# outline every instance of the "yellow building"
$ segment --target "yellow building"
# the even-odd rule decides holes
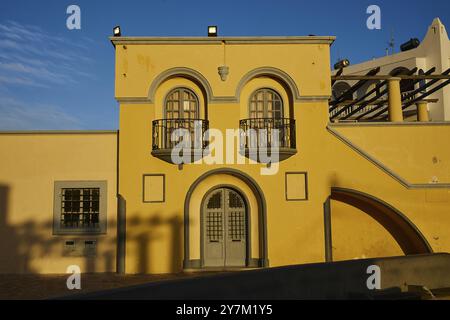
[[[253,37],[157,38],[111,37],[116,53],[116,97],[120,105],[119,132],[5,132],[0,134],[0,181],[2,254],[0,264],[1,272],[62,273],[70,265],[80,265],[82,271],[148,273],[257,268],[363,258],[450,251],[450,148],[450,122],[432,122],[329,123],[329,101],[331,94],[330,49],[334,37]],[[395,87],[390,93],[395,108]]]

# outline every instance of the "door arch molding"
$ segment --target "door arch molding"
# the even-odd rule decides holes
[[[219,174],[227,174],[239,179],[245,183],[251,190],[257,202],[258,208],[258,221],[252,223],[258,223],[259,231],[259,259],[256,267],[269,267],[267,237],[267,207],[265,197],[263,191],[254,179],[247,174],[239,170],[230,168],[219,168],[207,172],[201,175],[190,187],[186,195],[184,205],[184,256],[183,267],[186,269],[196,269],[201,268],[200,261],[191,260],[190,256],[189,241],[190,215],[190,203],[192,195],[199,184],[204,180],[211,176]]]
[[[354,190],[335,187],[331,189],[331,199],[337,201],[350,205],[362,211],[370,216],[386,229],[400,246],[405,255],[428,254],[433,253],[431,246],[417,227],[400,211],[382,200],[368,194]]]

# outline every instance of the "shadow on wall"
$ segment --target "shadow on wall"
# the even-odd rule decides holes
[[[169,273],[180,273],[183,269],[182,263],[183,255],[183,220],[175,213],[170,217],[165,217],[160,213],[154,213],[151,218],[146,219],[136,216],[130,219],[127,226],[139,231],[134,231],[127,234],[127,240],[135,243],[137,247],[138,257],[137,272],[141,274],[149,273],[153,269],[152,262],[155,259],[168,259],[169,269]],[[163,256],[151,253],[152,244],[164,238],[167,232],[162,231],[168,229],[168,234],[170,247],[167,247],[167,253]]]
[[[32,270],[28,270],[27,257],[22,255],[19,251],[19,244],[20,242],[18,232],[12,227],[8,226],[8,222],[7,218],[8,212],[8,203],[10,188],[5,185],[0,185],[0,272],[4,273],[7,272],[24,272],[33,272]]]
[[[10,218],[10,209],[9,200],[11,196],[11,189],[8,185],[0,184],[0,273],[7,274],[27,273],[29,274],[62,272],[66,271],[59,269],[61,265],[61,259],[67,259],[67,267],[72,259],[80,264],[83,273],[116,272],[116,237],[106,237],[105,235],[81,236],[76,235],[58,236],[53,235],[53,212],[47,212],[49,219],[44,222],[29,220],[19,224],[12,224]],[[168,237],[168,245],[166,254],[160,258],[167,259],[170,273],[178,273],[182,271],[183,248],[183,221],[176,213],[169,217],[155,212],[150,219],[132,218],[127,223],[129,228],[140,231],[133,234],[127,234],[128,240],[135,242],[138,248],[138,273],[148,273],[153,269],[151,264],[156,255],[150,257],[153,242]],[[92,255],[88,254],[68,253],[65,247],[65,242],[76,240],[77,245],[84,246],[86,240],[96,240],[98,244],[98,252]],[[116,221],[108,221],[108,234],[115,234],[117,227]],[[51,269],[45,270],[44,265]],[[52,261],[56,263],[52,267]]]
[[[11,190],[8,185],[0,184],[0,273],[7,274],[28,273],[26,274],[47,273],[55,273],[55,269],[62,273],[66,270],[60,270],[52,266],[51,260],[57,261],[59,267],[61,258],[70,259],[72,256],[79,264],[80,258],[85,261],[81,266],[82,272],[91,273],[100,270],[104,270],[108,272],[115,272],[115,236],[104,240],[105,236],[92,236],[88,237],[72,236],[53,236],[53,212],[48,213],[49,219],[44,222],[37,222],[32,220],[28,220],[19,224],[12,224],[9,219],[10,212],[9,201],[11,194]],[[81,240],[79,242],[84,244],[84,240],[97,240],[107,249],[98,254],[92,256],[84,255],[75,256],[67,255],[64,248],[66,240]],[[36,268],[35,261],[48,259],[50,261],[38,264],[50,266],[48,270]],[[108,223],[109,232],[114,232],[116,225],[115,221]]]

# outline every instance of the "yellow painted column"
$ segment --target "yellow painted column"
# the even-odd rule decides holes
[[[392,122],[403,122],[403,115],[401,97],[400,84],[401,78],[392,77],[388,81],[388,87],[389,93],[388,104],[389,120]]]
[[[419,101],[417,104],[417,120],[420,122],[428,122],[430,121],[429,117],[428,108],[428,103],[424,101]]]

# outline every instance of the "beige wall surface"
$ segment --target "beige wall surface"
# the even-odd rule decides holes
[[[116,216],[117,132],[89,133],[0,133],[0,273],[65,273],[68,266],[77,265],[81,268],[81,272],[114,272],[116,257]],[[54,181],[107,181],[107,194],[105,198],[107,202],[107,233],[103,235],[79,236],[53,236]],[[75,256],[64,256],[64,246],[66,240],[76,240],[78,246],[83,245],[85,240],[97,240],[97,257]]]

